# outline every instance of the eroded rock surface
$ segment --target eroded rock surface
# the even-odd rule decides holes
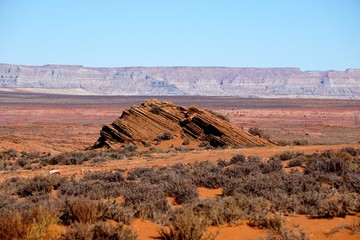
[[[117,95],[135,95],[152,96],[163,95],[167,96],[184,95],[219,96],[268,97],[336,98],[355,99],[360,99],[360,69],[348,69],[344,71],[302,71],[297,68],[241,68],[219,67],[137,67],[103,68],[92,68],[74,65],[59,65],[29,66],[5,64],[0,64],[0,89],[21,88],[22,91],[26,90],[51,93]]]
[[[202,110],[195,107],[189,107],[177,106],[170,102],[161,102],[157,100],[147,100],[139,106],[130,107],[123,112],[121,116],[112,123],[108,125],[103,126],[98,141],[94,144],[92,148],[99,148],[103,147],[116,148],[120,148],[125,146],[130,143],[146,145],[158,142],[160,137],[169,134],[174,141],[181,144],[184,140],[199,143],[204,142],[214,147],[233,146],[262,146],[273,145],[273,143],[255,136],[206,110]]]

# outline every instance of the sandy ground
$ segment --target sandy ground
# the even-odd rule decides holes
[[[275,141],[283,140],[288,141],[299,139],[305,139],[311,142],[311,146],[294,146],[228,149],[222,150],[197,150],[186,152],[153,153],[125,159],[109,161],[105,163],[86,163],[80,166],[47,166],[41,169],[35,170],[0,171],[0,181],[15,176],[29,177],[40,174],[48,174],[49,170],[60,169],[61,175],[80,177],[88,171],[110,171],[115,168],[129,169],[142,166],[156,167],[178,163],[189,163],[206,160],[215,161],[219,159],[230,159],[233,155],[238,154],[266,157],[287,150],[311,153],[329,149],[339,149],[345,146],[351,146],[360,148],[360,101],[338,100],[260,99],[175,97],[166,99],[178,104],[186,106],[195,105],[199,107],[215,110],[229,117],[232,122],[244,128],[257,127],[265,131]],[[54,95],[50,96],[24,93],[0,92],[0,151],[11,148],[21,151],[49,152],[53,154],[77,150],[82,150],[91,145],[97,140],[102,125],[110,122],[119,117],[123,109],[129,106],[141,103],[146,97],[129,97],[61,96]],[[311,239],[360,239],[358,235],[351,235],[344,230],[329,237],[323,234],[333,228],[353,222],[360,217],[351,216],[329,220],[323,219],[311,220],[303,216],[286,216],[287,225],[300,225]],[[209,232],[218,232],[218,239],[256,239],[266,236],[267,231],[248,227],[245,223],[237,226],[222,226],[218,228],[210,228]],[[160,226],[152,222],[136,219],[130,225],[139,235],[139,239],[155,239]],[[200,198],[215,197],[221,194],[221,189],[199,189]]]

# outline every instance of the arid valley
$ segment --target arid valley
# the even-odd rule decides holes
[[[149,97],[101,96],[72,96],[0,91],[0,159],[1,163],[0,180],[0,195],[3,209],[9,204],[16,204],[19,217],[10,221],[13,226],[27,225],[29,231],[14,233],[13,238],[42,239],[82,239],[73,236],[86,236],[90,230],[85,225],[109,224],[123,227],[137,235],[139,239],[166,239],[172,230],[176,233],[176,227],[171,223],[189,215],[194,225],[199,224],[206,226],[202,233],[201,238],[230,239],[359,239],[360,211],[359,179],[360,141],[360,100],[302,99],[274,99],[222,97],[151,97],[178,105],[210,110],[227,118],[233,124],[245,130],[256,130],[259,136],[270,140],[273,145],[258,147],[235,147],[227,146],[219,148],[191,143],[186,144],[178,139],[140,145],[122,150],[84,150],[96,143],[103,125],[109,124],[119,117],[125,109],[142,104]],[[318,191],[318,195],[307,197],[304,190],[304,199],[294,199],[300,196],[289,192],[287,199],[276,188],[257,181],[267,181],[268,174],[274,174],[275,180],[289,174],[296,174],[300,186],[302,180],[314,185],[308,192]],[[240,189],[233,177],[223,179],[224,183],[215,181],[218,175],[210,176],[208,172],[230,174],[230,170],[240,162],[249,164],[253,158],[258,158],[262,173],[248,174],[249,184]],[[51,207],[52,216],[48,216],[49,223],[40,218],[28,223],[21,212],[20,203],[36,206],[38,213]],[[169,190],[161,191],[155,188],[160,174],[175,174],[172,180],[188,190],[181,189],[182,198]],[[251,179],[257,178],[255,185],[265,192],[254,192],[254,199],[248,199],[245,193],[252,185]],[[121,190],[102,195],[93,187],[98,183],[100,189],[112,188],[116,182]],[[323,170],[319,163],[309,164],[317,157],[330,164],[333,170]],[[223,218],[214,216],[216,207],[225,209],[224,205],[230,208]],[[98,209],[105,206],[106,210],[95,212],[84,209],[75,211],[76,204]],[[237,203],[251,212],[234,213]],[[267,218],[252,216],[251,211],[264,211]],[[291,208],[293,204],[318,208],[313,210]],[[136,200],[134,189],[146,192],[142,198]],[[280,163],[280,169],[272,169],[275,165],[270,164],[276,158]],[[193,179],[186,179],[180,184],[178,178],[191,175]],[[66,161],[77,154],[82,160]],[[66,198],[68,210],[59,201]],[[313,177],[322,183],[317,185],[311,181]],[[49,206],[37,206],[42,201],[47,202]],[[312,174],[316,171],[323,175],[319,178]],[[50,189],[43,185],[47,182],[51,182]],[[287,179],[289,187],[296,183]],[[124,189],[130,189],[133,195],[126,193]],[[0,227],[7,229],[2,219]],[[349,164],[345,168],[341,158]],[[112,206],[119,211],[110,212]],[[54,204],[63,210],[54,209]],[[159,182],[166,189],[166,183]],[[300,163],[293,160],[302,158]],[[156,201],[147,205],[146,201]],[[280,208],[286,204],[290,208]],[[30,210],[27,214],[36,214]],[[53,219],[60,215],[62,219]]]

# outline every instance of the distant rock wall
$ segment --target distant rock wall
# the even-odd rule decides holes
[[[236,68],[214,67],[135,67],[113,68],[91,68],[75,65],[60,65],[28,66],[4,64],[0,64],[0,88],[27,88],[50,89],[79,89],[89,94],[112,95],[147,95],[151,96],[162,95],[195,95],[218,96],[265,97],[298,97],[321,98],[345,98],[360,99],[360,69],[349,69],[345,71],[324,71],[304,72],[297,68]]]

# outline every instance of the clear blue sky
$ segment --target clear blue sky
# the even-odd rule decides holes
[[[166,0],[51,0],[0,0],[0,63],[7,63],[33,65],[56,64],[76,64],[105,67],[116,66],[216,66],[243,67],[298,67],[304,70],[344,70],[348,68],[360,68],[360,0],[228,0],[180,0],[176,1]]]

